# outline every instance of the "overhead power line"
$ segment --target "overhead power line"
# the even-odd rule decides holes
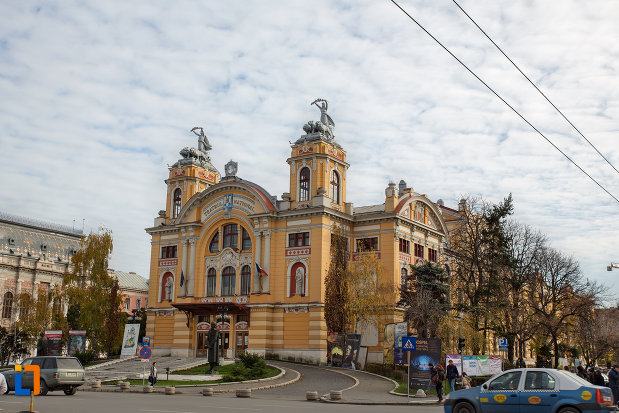
[[[455,0],[451,0],[471,21],[503,55],[521,74],[553,107],[565,120],[609,165],[619,174],[619,171],[596,147],[563,113],[535,84],[506,54],[463,8]]]
[[[617,202],[619,204],[619,199],[610,192],[581,167],[557,146],[530,122],[483,80],[436,38],[422,25],[407,12],[394,0],[389,0],[397,7],[411,20],[460,64],[498,98],[526,123],[550,144],[575,166],[592,181]]]

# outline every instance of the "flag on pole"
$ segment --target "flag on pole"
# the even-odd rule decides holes
[[[260,276],[267,276],[268,278],[268,275],[264,269],[257,263],[255,263],[257,272]]]
[[[181,271],[180,286],[181,287],[183,286],[184,282],[184,276],[183,271]]]

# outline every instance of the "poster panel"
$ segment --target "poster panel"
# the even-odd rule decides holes
[[[467,375],[468,375],[472,377],[477,375],[477,356],[462,356],[462,363],[463,371],[467,373]]]
[[[489,366],[490,374],[492,375],[500,373],[502,371],[501,366],[502,368],[502,357],[500,356],[490,356],[489,362]]]
[[[429,364],[438,365],[441,361],[441,339],[431,338],[416,338],[416,350],[411,352],[409,385],[411,389],[428,389],[431,385],[430,380],[431,374]]]
[[[81,352],[85,352],[86,336],[86,330],[69,330],[68,355],[74,356],[77,351]]]
[[[477,358],[477,365],[478,375],[490,375],[489,356],[487,355],[478,355]]]
[[[327,335],[327,365],[331,365],[332,359],[332,352],[334,345],[334,344],[337,340],[338,333],[332,332],[328,332]]]
[[[356,365],[359,354],[361,341],[361,334],[346,334],[344,352],[342,366],[343,368],[356,369]]]
[[[383,350],[383,364],[394,364],[394,353],[395,331],[395,323],[385,325],[384,329]]]
[[[447,366],[449,362],[449,361],[453,361],[454,365],[456,366],[458,371],[458,375],[462,375],[462,356],[457,354],[448,354],[446,355],[446,359],[445,366]]]
[[[407,356],[406,352],[402,350],[402,337],[407,336],[407,328],[408,326],[406,322],[395,323],[394,361],[394,364],[399,365],[406,365],[407,361]]]
[[[45,336],[47,340],[47,351],[46,355],[55,356],[60,356],[62,353],[62,330],[45,330]]]
[[[375,317],[373,319],[366,321],[361,321],[357,323],[357,327],[356,331],[361,334],[361,346],[367,347],[376,346],[378,345],[378,324]]]
[[[121,357],[125,357],[132,356],[136,354],[138,343],[138,339],[140,324],[126,324],[125,327],[123,339],[123,343],[121,349]]]
[[[330,357],[332,367],[342,367],[344,353],[344,349],[346,338],[346,333],[329,333],[328,336],[328,350]]]

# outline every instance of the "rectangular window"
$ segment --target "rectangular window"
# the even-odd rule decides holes
[[[173,258],[177,258],[177,247],[178,246],[175,245],[171,246],[167,246],[161,247],[161,254],[160,258],[163,259]]]
[[[437,254],[437,250],[430,248],[428,248],[428,260],[433,262],[437,262],[438,255]]]
[[[403,253],[410,254],[410,241],[400,238],[399,243],[399,251]]]
[[[424,246],[415,243],[414,246],[414,253],[415,257],[422,258],[424,257]]]
[[[235,249],[236,249],[238,244],[238,228],[236,224],[228,224],[223,227],[223,248],[229,247]]]
[[[309,232],[302,232],[300,233],[295,233],[289,234],[288,239],[289,240],[288,247],[298,247],[309,246]]]
[[[357,252],[377,251],[378,249],[378,237],[372,237],[370,238],[365,238],[357,239],[356,242],[356,248]]]
[[[129,311],[130,307],[130,302],[131,302],[130,298],[126,298],[125,303],[125,310]]]
[[[235,276],[229,276],[225,275],[223,276],[222,277],[222,290],[221,295],[224,296],[230,296],[235,295]]]
[[[136,304],[135,306],[136,310],[140,310],[141,308],[141,301],[140,299],[136,299]]]

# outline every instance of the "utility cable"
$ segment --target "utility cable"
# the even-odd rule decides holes
[[[619,174],[619,171],[585,136],[564,114],[535,84],[506,54],[463,8],[454,0],[452,0],[453,2],[489,40],[504,56],[522,75],[553,107],[572,127],[615,171]]]
[[[541,136],[558,151],[584,174],[617,202],[619,204],[619,199],[611,193],[574,161],[551,141],[512,106],[465,64],[427,30],[415,19],[407,12],[394,0],[389,0],[397,7],[411,20],[439,45],[489,90],[535,131]]]

